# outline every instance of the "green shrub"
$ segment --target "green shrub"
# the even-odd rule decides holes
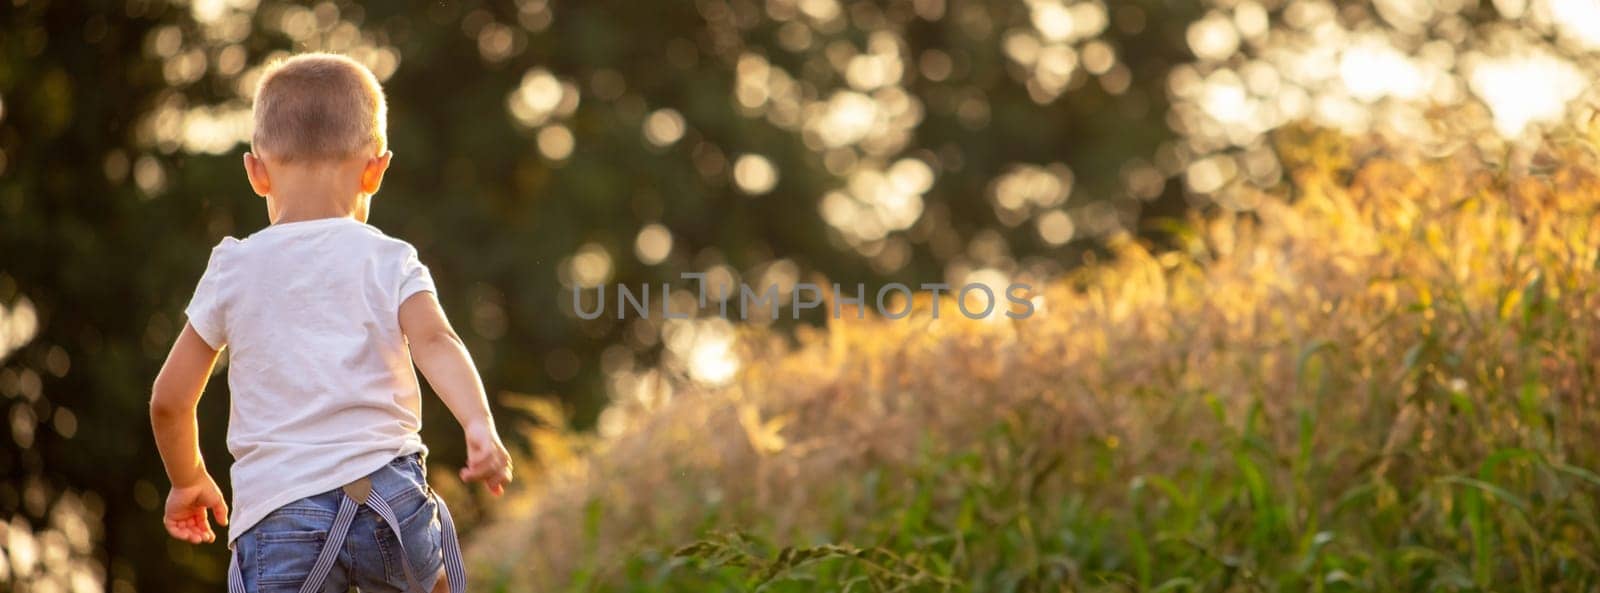
[[[587,441],[573,459],[545,475],[527,513],[499,520],[474,543],[478,576],[504,590],[592,591],[1590,591],[1600,586],[1600,419],[1596,348],[1600,343],[1600,180],[1590,142],[1571,134],[1507,163],[1471,147],[1429,157],[1379,142],[1302,129],[1280,132],[1277,147],[1289,180],[1248,213],[1216,213],[1177,225],[1177,248],[1156,254],[1128,240],[1113,242],[1116,257],[1043,287],[1040,311],[1028,320],[972,321],[960,318],[842,321],[786,339],[745,329],[738,380],[721,389],[679,390],[666,405],[628,410],[629,425],[616,437]]]

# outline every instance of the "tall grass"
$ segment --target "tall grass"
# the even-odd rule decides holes
[[[1420,155],[1382,142],[1302,129],[1280,132],[1278,147],[1290,179],[1280,191],[1245,197],[1260,205],[1249,214],[1215,213],[1177,224],[1178,249],[1157,254],[1128,239],[1112,242],[1116,257],[1043,288],[1043,309],[1026,321],[984,322],[960,318],[842,321],[787,341],[749,329],[739,380],[724,389],[682,392],[657,410],[638,410],[622,435],[589,444],[544,481],[529,509],[484,529],[472,552],[485,589],[560,591],[1469,591],[1590,591],[1600,588],[1600,416],[1595,363],[1600,336],[1600,181],[1592,140],[1571,135],[1509,159],[1470,145],[1439,155]]]

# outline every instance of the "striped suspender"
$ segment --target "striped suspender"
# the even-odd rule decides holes
[[[346,487],[330,531],[316,562],[299,593],[317,593],[321,589],[336,561],[360,504],[365,504],[385,521],[400,543],[401,563],[407,579],[407,590],[427,593],[419,583],[409,562],[398,521],[392,509],[382,497],[370,495],[370,480],[364,478]],[[452,593],[466,593],[466,580],[464,566],[454,524],[447,506],[430,493],[435,499],[441,524],[443,561],[447,582]],[[229,574],[229,593],[246,593],[236,550],[231,555]]]
[[[447,507],[439,500],[437,506],[442,529],[442,549],[447,582],[452,593],[465,593],[467,588],[463,562],[452,518]],[[405,553],[404,544],[400,536],[399,523],[387,502],[380,497],[370,497],[367,502],[368,506],[378,513],[389,525],[400,543],[403,568],[407,576],[408,588],[426,593],[416,580],[409,563],[409,556]],[[313,593],[315,589],[303,589],[301,593]],[[325,577],[327,571],[325,569],[320,576]]]

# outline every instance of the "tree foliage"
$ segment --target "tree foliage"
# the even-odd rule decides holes
[[[0,384],[8,403],[0,511],[47,550],[63,527],[56,508],[74,508],[88,534],[70,537],[70,561],[15,582],[83,573],[106,583],[172,591],[212,589],[224,575],[223,551],[169,545],[160,531],[156,506],[166,487],[144,418],[148,387],[171,340],[184,323],[181,312],[211,246],[225,235],[244,236],[267,224],[240,171],[250,86],[263,63],[292,50],[331,49],[357,55],[385,78],[395,165],[376,203],[372,223],[418,246],[494,392],[555,394],[584,426],[617,394],[604,371],[660,366],[683,373],[686,354],[666,347],[661,319],[580,321],[571,314],[572,283],[681,283],[679,273],[713,271],[751,283],[820,272],[836,282],[941,281],[981,268],[1042,275],[1068,266],[1101,235],[1134,221],[1118,167],[1165,139],[1160,80],[1127,73],[1159,72],[1183,50],[1160,5],[1127,4],[1114,15],[1097,3],[1102,25],[1071,34],[1065,52],[1103,37],[1114,49],[1123,87],[1108,93],[1102,76],[1069,66],[1048,98],[1002,50],[1001,34],[1030,20],[1027,7],[1006,2],[591,2],[436,2],[429,5],[148,0],[71,2],[31,0],[0,9],[0,300],[8,338]],[[222,474],[227,396],[220,372],[201,403],[202,445],[214,473]],[[1031,201],[1002,212],[993,205],[996,179],[1020,169],[1033,173]],[[430,401],[425,437],[447,463],[462,455],[443,408]],[[1049,242],[1037,232],[1036,211],[1062,211]],[[669,240],[663,255],[659,239],[641,259],[640,231],[653,225]],[[1099,222],[1060,229],[1069,206]],[[1138,28],[1110,23],[1138,14]]]

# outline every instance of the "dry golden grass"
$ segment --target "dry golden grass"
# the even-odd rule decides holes
[[[839,322],[786,339],[746,329],[741,376],[727,389],[679,392],[658,410],[636,410],[621,436],[578,444],[573,457],[542,478],[527,509],[484,528],[472,547],[479,578],[514,590],[665,589],[696,581],[641,581],[641,575],[693,570],[663,555],[712,531],[749,530],[776,542],[844,541],[940,556],[928,570],[949,574],[964,587],[987,589],[1018,571],[1022,589],[1281,589],[1419,590],[1437,585],[1558,590],[1596,586],[1600,545],[1593,470],[1600,467],[1595,355],[1600,326],[1600,185],[1591,138],[1556,139],[1503,161],[1466,146],[1436,157],[1316,130],[1281,131],[1278,143],[1290,181],[1280,195],[1262,193],[1252,214],[1218,213],[1190,219],[1172,251],[1157,254],[1126,238],[1111,243],[1117,257],[1048,284],[1042,310],[1026,321],[983,322],[953,316]],[[916,524],[946,528],[960,545],[896,543],[904,525],[883,527],[881,517],[912,502],[929,508]]]

